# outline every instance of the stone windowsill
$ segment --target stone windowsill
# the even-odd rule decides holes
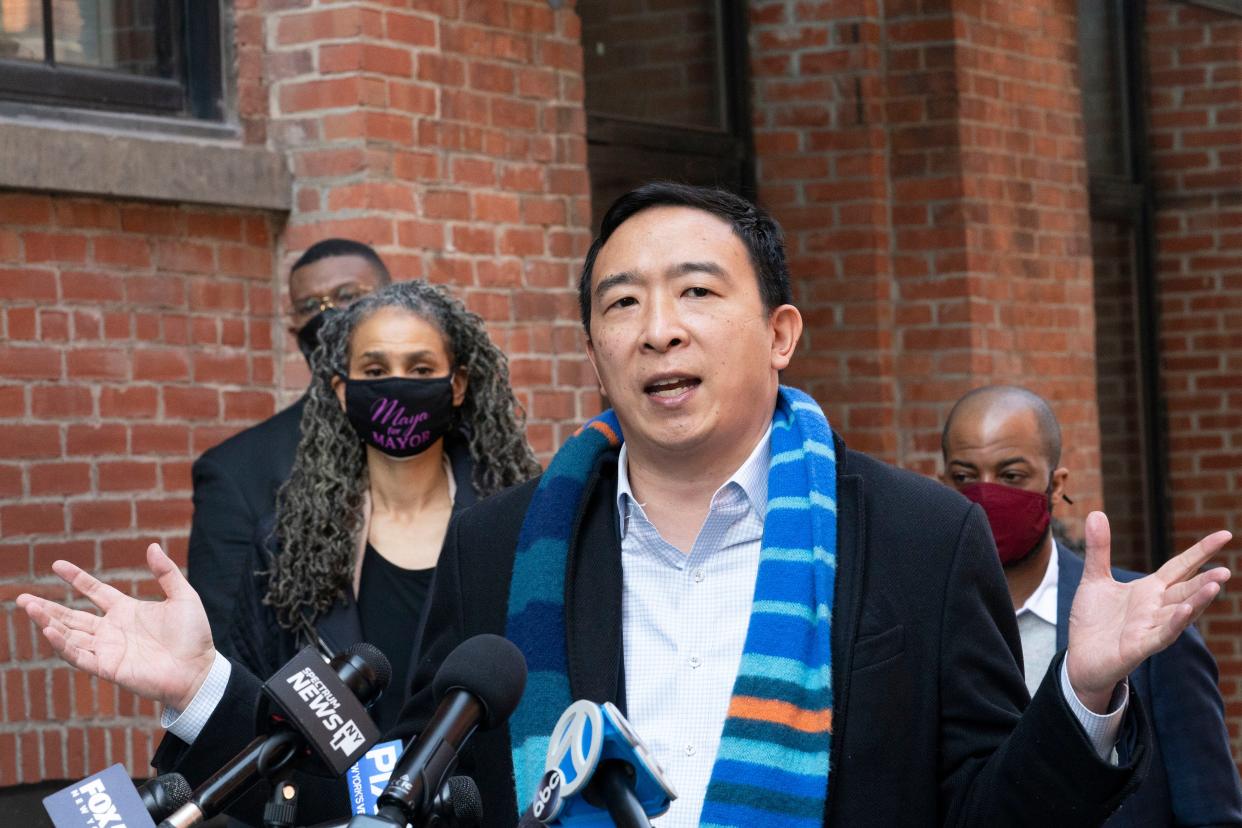
[[[0,188],[143,200],[290,211],[292,203],[291,180],[285,156],[262,147],[243,147],[233,126],[162,118],[4,103],[0,105]]]

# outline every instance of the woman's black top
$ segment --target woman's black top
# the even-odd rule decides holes
[[[385,558],[367,542],[363,560],[357,605],[364,640],[379,648],[389,659],[394,679],[391,686],[371,708],[372,717],[383,731],[396,722],[404,700],[404,690],[398,678],[408,674],[412,653],[410,641],[419,624],[435,568],[419,569],[404,569]]]
[[[393,566],[379,556],[365,553],[359,593],[380,596],[376,605],[359,608],[351,589],[341,595],[338,603],[325,613],[295,630],[281,628],[271,607],[263,603],[267,588],[267,573],[282,550],[275,533],[276,515],[272,512],[261,521],[246,569],[249,577],[242,579],[234,607],[234,619],[228,638],[216,642],[217,649],[263,681],[308,644],[316,644],[322,653],[340,653],[362,640],[381,648],[393,666],[392,681],[379,704],[399,708],[410,689],[410,669],[414,664],[415,643],[422,623],[431,570],[421,576],[428,581],[417,598],[395,578],[388,578],[382,587],[368,586],[368,579],[384,579],[387,574],[381,567]],[[454,516],[478,500],[473,487],[473,466],[464,435],[456,434],[446,438],[446,448],[457,489],[452,511]],[[398,608],[397,600],[408,601],[409,612]],[[366,566],[371,557],[379,559],[379,565]],[[363,613],[372,613],[371,618],[380,620],[367,623]]]

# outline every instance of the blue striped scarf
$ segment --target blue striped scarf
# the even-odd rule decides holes
[[[805,393],[782,385],[773,417],[766,512],[760,560],[746,641],[701,816],[703,826],[820,826],[826,802],[832,715],[831,634],[836,545],[836,468],[831,429],[820,407]],[[517,802],[528,800],[542,775],[550,734],[560,714],[570,703],[563,604],[567,558],[587,479],[600,456],[621,443],[621,431],[611,410],[590,421],[558,451],[532,498],[519,536],[509,598],[507,635],[526,655],[529,673],[525,695],[509,722]]]

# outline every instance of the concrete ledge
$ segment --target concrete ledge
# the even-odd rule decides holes
[[[157,201],[254,208],[287,212],[292,206],[291,178],[284,155],[256,147],[243,147],[231,141],[202,134],[228,135],[230,130],[218,126],[161,134],[148,129],[119,129],[109,126],[94,126],[71,121],[46,121],[20,117],[6,117],[0,112],[0,188],[6,188]]]

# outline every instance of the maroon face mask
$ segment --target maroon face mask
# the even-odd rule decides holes
[[[983,482],[969,484],[959,489],[960,493],[983,508],[990,524],[1001,563],[1004,567],[1020,562],[1036,551],[1043,542],[1048,531],[1051,517],[1049,498],[1046,492],[1034,492],[1001,484]]]

